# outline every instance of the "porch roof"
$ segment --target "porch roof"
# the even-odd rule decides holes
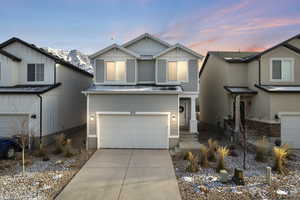
[[[257,91],[251,89],[247,87],[239,86],[224,86],[224,89],[230,93],[233,94],[257,94]]]
[[[266,92],[275,93],[300,93],[300,85],[293,85],[295,86],[289,85],[285,85],[287,86],[281,85],[254,85],[258,88]]]

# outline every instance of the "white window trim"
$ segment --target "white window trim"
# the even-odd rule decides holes
[[[294,58],[279,57],[277,58],[273,57],[275,58],[271,58],[270,61],[270,81],[273,82],[294,82],[294,66],[295,62]],[[292,73],[291,75],[292,79],[290,80],[274,79],[273,78],[273,60],[279,60],[283,61],[284,60],[288,60],[292,62],[291,73]]]
[[[45,63],[27,63],[26,68],[27,72],[26,70],[27,74],[26,72],[26,81],[29,83],[38,83],[45,82],[45,67]],[[36,80],[36,73],[37,75],[36,70],[37,72],[36,67],[37,64],[43,64],[44,68],[43,77],[44,80],[42,81],[40,81]],[[34,64],[35,66],[35,81],[28,81],[28,65],[30,64]]]
[[[187,59],[169,59],[167,60],[166,61],[166,83],[172,85],[173,85],[176,84],[174,85],[185,83],[189,83],[189,60]],[[172,81],[168,80],[168,63],[171,62],[176,62],[176,68],[177,70],[177,66],[178,62],[186,62],[187,64],[187,80],[185,81]],[[177,80],[178,78],[178,70],[177,72]]]

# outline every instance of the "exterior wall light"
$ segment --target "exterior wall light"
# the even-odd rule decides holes
[[[94,121],[95,118],[94,115],[91,115],[90,118],[91,121]]]
[[[172,121],[176,121],[176,117],[174,113],[171,117]]]
[[[37,118],[36,114],[32,114],[31,117],[31,119],[36,119]]]

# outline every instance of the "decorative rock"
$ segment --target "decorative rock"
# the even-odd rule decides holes
[[[271,167],[266,167],[266,183],[269,185],[271,185],[272,174],[271,171]]]
[[[286,192],[282,190],[279,189],[275,192],[279,195],[287,195],[287,192]]]
[[[227,171],[225,170],[221,170],[220,173],[220,182],[225,183],[227,183],[229,179],[229,176]]]

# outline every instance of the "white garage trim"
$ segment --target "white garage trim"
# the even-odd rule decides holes
[[[97,147],[99,150],[100,146],[100,131],[99,116],[102,115],[126,115],[130,116],[131,114],[131,112],[96,112],[96,120],[97,142]],[[170,136],[170,112],[135,112],[133,116],[140,115],[167,115],[168,119],[168,127],[167,142],[167,146],[169,146],[169,138],[178,137],[176,136]]]
[[[280,112],[278,113],[279,117],[284,116],[299,116],[300,114],[300,112]]]

